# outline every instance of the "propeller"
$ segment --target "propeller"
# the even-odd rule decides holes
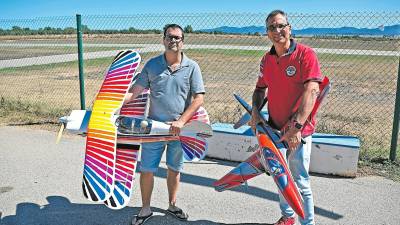
[[[65,117],[61,117],[59,120],[59,121],[61,124],[61,125],[56,138],[56,144],[58,144],[59,143],[63,132],[66,126],[66,124],[68,121],[68,116],[63,116]]]

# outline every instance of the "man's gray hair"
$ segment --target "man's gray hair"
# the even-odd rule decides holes
[[[280,10],[274,10],[270,12],[267,17],[265,21],[265,22],[268,26],[268,20],[273,17],[276,17],[274,16],[281,14],[279,15],[283,15],[286,20],[287,24],[289,24],[288,18],[286,13],[284,11]]]

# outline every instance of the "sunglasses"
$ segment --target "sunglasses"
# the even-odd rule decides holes
[[[178,42],[183,41],[183,37],[171,35],[167,35],[166,34],[165,39],[170,42],[174,40],[176,42]]]
[[[278,24],[276,25],[270,25],[267,27],[267,31],[281,30],[288,26],[290,24]]]

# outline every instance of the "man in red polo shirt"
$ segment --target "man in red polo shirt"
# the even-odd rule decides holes
[[[254,130],[256,124],[262,120],[256,111],[261,105],[266,95],[268,102],[269,124],[274,128],[282,131],[283,135],[279,141],[285,141],[291,154],[287,160],[294,179],[302,195],[305,215],[305,219],[298,218],[301,224],[314,224],[314,207],[312,193],[310,185],[309,168],[311,149],[311,135],[314,131],[315,123],[316,125],[315,115],[310,115],[319,93],[319,84],[322,79],[318,60],[314,51],[309,47],[295,42],[291,37],[291,26],[288,21],[286,13],[280,10],[275,10],[270,13],[266,19],[267,34],[273,45],[269,52],[265,54],[261,61],[260,68],[260,73],[253,96],[253,106],[252,119],[250,123]],[[282,216],[275,224],[280,225],[290,225],[295,224],[294,212],[287,203],[280,193],[280,205]],[[301,143],[302,137],[306,144]],[[284,151],[283,155],[287,155]]]

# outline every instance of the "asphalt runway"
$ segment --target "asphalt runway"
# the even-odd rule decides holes
[[[81,185],[85,138],[79,136],[65,135],[59,145],[54,144],[56,133],[19,127],[0,127],[0,225],[7,225],[113,225],[128,225],[135,214],[139,211],[141,204],[139,186],[135,185],[132,198],[128,206],[121,210],[112,210],[101,204],[90,202],[83,197]],[[238,163],[209,159],[196,163],[185,163],[177,205],[186,210],[190,216],[187,222],[178,221],[165,212],[168,200],[165,180],[166,174],[166,167],[163,161],[156,176],[152,204],[155,216],[145,223],[149,225],[172,224],[212,225],[221,224],[272,224],[280,217],[277,190],[271,178],[261,175],[249,181],[248,187],[243,186],[220,193],[215,191],[211,184],[232,169]],[[355,178],[356,179],[317,175],[311,176],[314,195],[316,219],[317,224],[362,224],[366,225],[399,224],[400,218],[400,184],[384,178],[375,176]]]
[[[78,54],[74,53],[68,54],[42,56],[17,59],[0,60],[0,69],[5,68],[20,67],[36,65],[41,65],[64,62],[77,61],[78,59]],[[346,49],[313,48],[318,53],[340,54],[345,55],[359,55],[382,56],[400,56],[399,51],[388,51],[368,50]],[[159,44],[85,44],[88,47],[121,47],[121,50],[128,48],[137,49],[139,53],[152,52],[160,52],[164,50],[163,45]],[[225,49],[248,50],[257,50],[268,51],[268,46],[244,46],[222,45],[194,45],[188,44],[183,48],[188,49]],[[19,44],[7,43],[0,43],[0,47],[18,48],[29,47],[66,47],[77,46],[72,44],[49,44],[41,43],[43,44],[31,43]],[[83,54],[84,60],[91,59],[115,56],[120,50],[113,50],[109,51],[87,52]]]

